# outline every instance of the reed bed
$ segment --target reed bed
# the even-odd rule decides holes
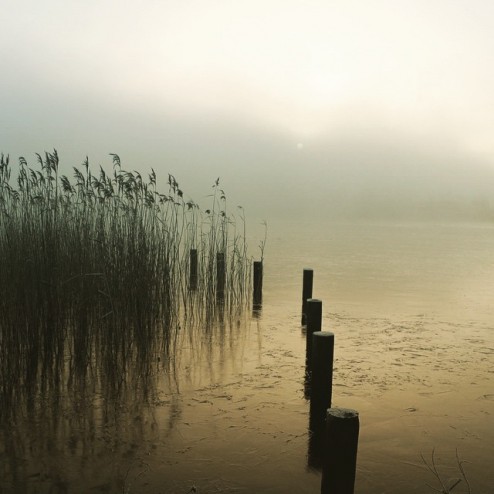
[[[113,155],[113,170],[108,174],[102,167],[94,174],[87,159],[79,168],[74,167],[72,180],[59,173],[59,157],[55,151],[37,156],[37,165],[32,167],[21,157],[13,178],[9,157],[2,155],[0,161],[0,383],[1,415],[23,402],[27,413],[44,395],[56,396],[97,373],[109,388],[117,390],[128,373],[145,376],[153,372],[154,362],[171,359],[186,328],[201,326],[206,332],[218,317],[237,317],[249,302],[251,280],[243,210],[237,216],[227,209],[227,198],[217,179],[213,184],[209,208],[202,210],[193,200],[187,200],[175,177],[168,175],[167,193],[159,191],[154,169],[146,179],[138,172],[124,170],[117,155]],[[216,260],[219,253],[226,257],[225,294],[218,294]],[[190,249],[197,249],[199,262],[198,266],[197,289],[191,290],[189,276]],[[51,387],[57,392],[47,394]]]

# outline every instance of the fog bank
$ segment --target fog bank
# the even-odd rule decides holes
[[[110,153],[119,153],[124,167],[144,173],[155,168],[161,188],[166,189],[167,174],[171,173],[177,178],[186,195],[207,208],[212,185],[217,178],[227,194],[229,208],[243,205],[248,215],[256,219],[313,217],[338,220],[355,219],[437,220],[460,221],[473,220],[494,221],[494,165],[489,158],[464,147],[452,129],[431,128],[418,131],[410,126],[392,124],[384,119],[369,119],[356,123],[342,119],[341,124],[315,136],[298,136],[255,123],[208,113],[189,115],[164,109],[154,111],[132,106],[121,107],[89,95],[76,99],[69,89],[42,98],[46,88],[41,87],[38,94],[34,91],[31,99],[12,98],[4,105],[5,115],[14,115],[1,120],[0,151],[11,156],[13,162],[23,155],[30,163],[35,164],[35,153],[57,149],[61,159],[62,172],[72,176],[72,166],[79,166],[87,155],[95,170],[101,165],[108,169],[112,167]]]

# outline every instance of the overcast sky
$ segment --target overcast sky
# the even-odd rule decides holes
[[[56,148],[67,168],[80,163],[87,154],[94,165],[110,163],[109,152],[119,153],[127,166],[144,171],[153,165],[164,180],[170,171],[196,199],[219,175],[239,202],[267,208],[266,214],[303,208],[313,200],[318,209],[333,201],[352,204],[398,200],[406,196],[430,200],[491,200],[494,185],[494,2],[485,0],[400,0],[362,1],[226,0],[134,1],[0,0],[2,25],[0,32],[0,150],[14,158]]]

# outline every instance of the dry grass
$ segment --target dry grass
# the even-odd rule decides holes
[[[446,481],[443,479],[438,470],[435,460],[435,452],[433,448],[431,456],[430,462],[426,460],[421,453],[421,458],[424,464],[432,475],[434,476],[437,482],[438,488],[435,487],[429,484],[425,484],[436,492],[443,494],[449,494],[453,492],[453,490],[461,484],[465,486],[467,494],[472,494],[471,491],[470,485],[466,476],[463,465],[466,460],[460,460],[457,449],[456,452],[456,457],[457,465],[460,476],[459,478],[453,478]]]

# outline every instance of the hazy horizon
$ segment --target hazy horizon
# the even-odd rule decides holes
[[[187,194],[202,205],[213,182],[219,176],[233,208],[240,203],[253,218],[321,216],[338,218],[485,220],[494,219],[494,125],[493,66],[490,62],[494,48],[494,7],[486,1],[431,2],[323,2],[275,1],[234,4],[225,1],[117,3],[112,1],[88,2],[81,6],[51,0],[43,3],[7,0],[0,49],[5,71],[0,84],[0,150],[16,161],[21,155],[34,165],[36,153],[58,149],[63,172],[68,174],[88,156],[93,166],[111,167],[110,152],[119,154],[125,167],[145,172],[154,167],[164,188],[168,172],[176,176]]]

